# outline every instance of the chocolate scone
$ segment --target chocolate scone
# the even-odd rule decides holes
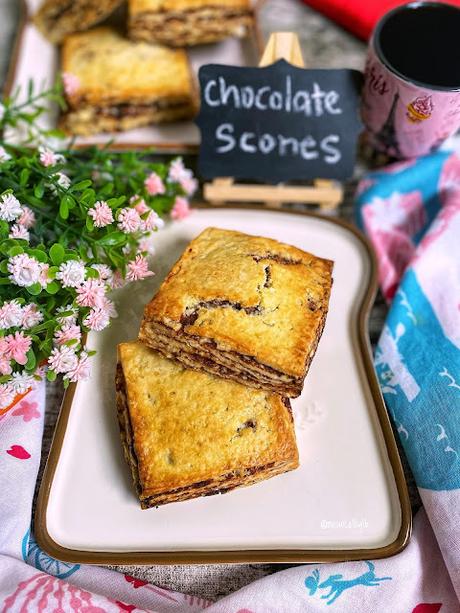
[[[239,37],[245,36],[252,23],[252,13],[249,0],[129,0],[129,35],[134,40],[143,40],[149,42],[156,42],[176,47],[189,46],[218,41],[230,36]]]
[[[271,239],[251,236],[234,231],[208,228],[191,242],[145,310],[138,339],[166,356],[179,361],[188,367],[202,370],[255,387],[275,392],[283,396],[296,397],[301,393],[305,377],[315,352],[325,324],[331,288],[333,262]]]
[[[174,50],[162,46],[133,42],[122,37],[116,30],[101,26],[88,32],[71,35],[65,39],[62,51],[62,70],[70,86],[65,94],[70,109],[62,116],[61,127],[70,134],[83,135],[132,129],[144,125],[175,121],[192,117],[196,113],[197,101],[193,79],[186,54],[183,50]]]
[[[139,342],[119,344],[119,361],[116,378],[117,411],[125,457],[130,467],[141,507],[146,508],[213,494],[223,493],[240,486],[246,486],[296,468],[299,464],[292,416],[288,400],[263,391],[255,391],[237,383],[223,380],[208,374],[182,368],[177,362],[168,360]]]
[[[122,4],[122,0],[45,0],[41,5],[34,17],[34,23],[48,40],[54,43],[60,43],[67,35],[72,33],[86,30],[93,25],[103,20]]]

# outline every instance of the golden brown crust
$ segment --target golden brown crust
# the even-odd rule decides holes
[[[156,12],[183,11],[200,9],[214,6],[224,8],[241,8],[249,10],[250,6],[249,0],[129,0],[129,9],[131,13],[136,13],[149,11]]]
[[[270,477],[298,467],[298,456],[291,412],[281,397],[262,391],[255,391],[242,385],[206,374],[184,369],[174,361],[167,360],[141,343],[133,342],[119,345],[119,370],[117,380],[117,409],[125,455],[130,465],[143,508],[228,490]]]
[[[173,101],[187,99],[189,108],[196,108],[196,96],[193,80],[186,53],[182,50],[174,50],[161,46],[129,41],[112,28],[101,26],[88,32],[71,35],[65,39],[62,51],[62,71],[78,78],[79,88],[67,98],[72,110],[84,106],[106,107],[121,104],[146,105],[164,100]]]
[[[143,40],[147,42],[158,42],[174,47],[189,46],[218,41],[230,36],[243,37],[252,25],[253,21],[249,0],[129,0],[129,36],[134,40]]]
[[[85,30],[104,19],[122,4],[122,0],[45,0],[40,7],[34,17],[34,23],[45,37],[53,43],[60,43],[68,35],[72,33]]]
[[[252,376],[244,382],[252,384],[251,378],[260,377],[260,385],[293,396],[298,395],[324,326],[332,283],[332,262],[271,239],[251,236],[233,231],[208,228],[192,241],[165,280],[157,294],[146,307],[139,337],[145,343],[167,353],[168,336],[171,345],[180,343],[190,363],[192,353],[201,353],[203,357],[235,371],[236,377],[240,379],[245,370]],[[195,364],[196,368],[207,369],[207,361]],[[180,351],[171,350],[170,354],[181,360]],[[273,385],[267,384],[269,376]]]

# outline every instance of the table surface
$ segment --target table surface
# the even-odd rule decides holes
[[[317,68],[352,68],[363,70],[366,48],[365,44],[298,0],[267,0],[263,6],[260,15],[260,26],[265,39],[272,31],[294,31],[299,35],[306,66]],[[112,567],[163,587],[192,594],[212,600],[218,599],[261,577],[288,567],[290,565],[260,564],[246,565],[201,565],[187,566],[181,565],[159,566],[124,566]],[[4,81],[8,67],[10,54],[19,19],[19,3],[15,0],[0,0],[0,78]],[[51,441],[63,394],[61,384],[48,384],[47,407],[42,453],[42,460],[37,484],[38,488]],[[354,178],[345,185],[345,199],[339,210],[339,216],[348,220],[352,220],[353,196],[357,181],[365,170],[366,164],[362,161],[358,161]],[[369,322],[369,333],[373,347],[379,336],[387,311],[385,304],[379,294],[372,310]],[[410,492],[413,510],[418,509],[420,503],[414,482],[403,453],[400,448]]]

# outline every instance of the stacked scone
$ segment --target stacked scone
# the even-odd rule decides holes
[[[120,344],[116,383],[118,415],[125,455],[143,508],[223,492],[286,472],[298,467],[298,455],[289,398],[298,396],[324,327],[332,282],[332,262],[270,239],[250,236],[234,231],[209,228],[191,242],[145,310],[138,341]]]
[[[230,36],[244,36],[253,22],[249,0],[128,0],[128,20],[121,15],[117,26],[107,24],[88,30],[93,25],[108,17],[124,3],[120,0],[45,0],[35,17],[35,23],[42,33],[54,43],[62,44],[61,66],[63,74],[68,111],[62,117],[61,126],[69,134],[82,135],[131,129],[137,127],[192,118],[197,113],[198,99],[194,76],[184,47],[218,41]]]

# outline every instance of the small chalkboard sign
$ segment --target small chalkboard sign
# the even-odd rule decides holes
[[[200,67],[201,109],[196,121],[202,134],[199,162],[200,173],[207,178],[231,176],[238,179],[250,179],[273,183],[291,180],[309,180],[318,178],[345,179],[352,175],[354,166],[356,142],[361,126],[358,115],[358,101],[362,74],[357,71],[344,69],[334,70],[305,69],[296,67],[282,59],[269,66],[258,68],[239,67],[211,64]]]

